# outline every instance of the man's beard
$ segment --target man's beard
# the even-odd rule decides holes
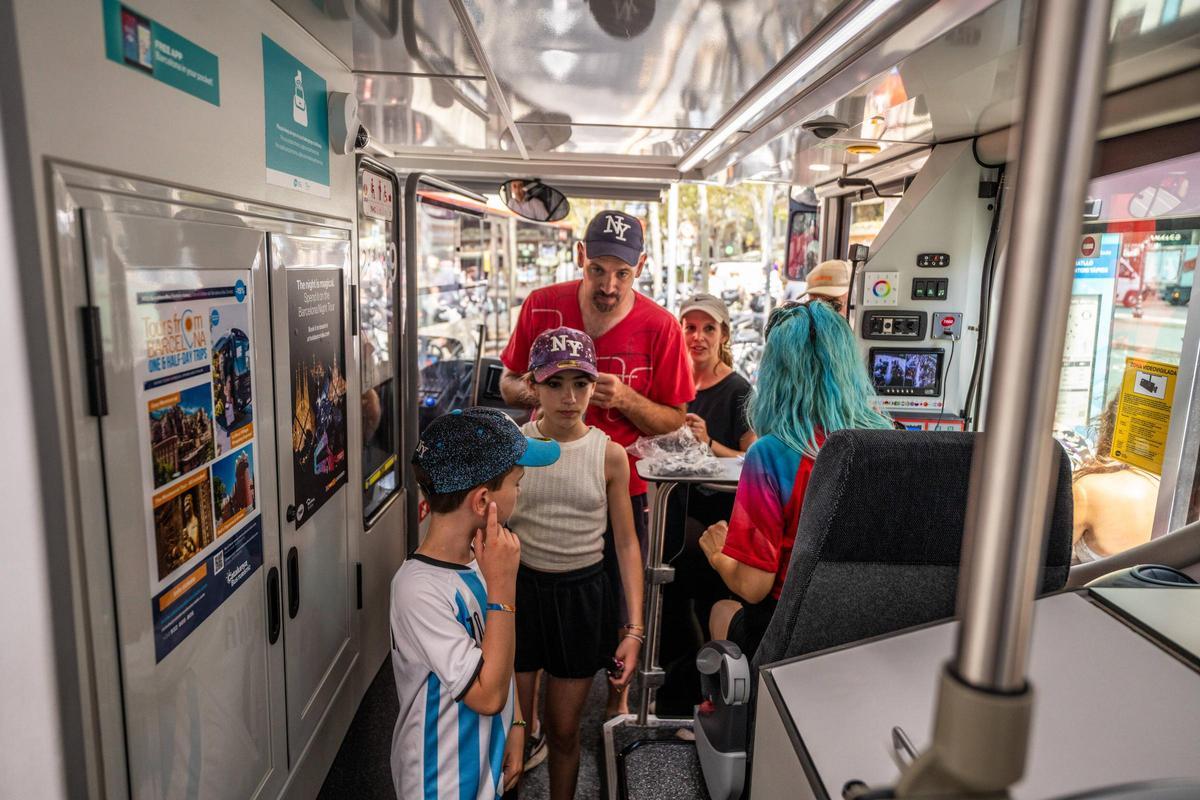
[[[613,311],[620,302],[620,295],[606,295],[602,293],[593,293],[592,298],[593,307],[600,313],[605,313]]]

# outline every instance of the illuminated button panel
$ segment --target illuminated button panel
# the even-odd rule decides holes
[[[912,290],[911,299],[916,300],[946,300],[948,293],[948,278],[938,278],[932,279],[914,278],[912,284]]]
[[[950,258],[948,254],[942,253],[923,253],[916,256],[916,266],[920,268],[944,268],[949,266],[950,262]]]

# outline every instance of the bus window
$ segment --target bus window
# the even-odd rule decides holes
[[[877,197],[849,203],[849,219],[848,245],[859,244],[870,245],[883,227],[887,219],[899,202],[899,198],[887,197]]]
[[[483,222],[479,217],[434,203],[420,202],[417,212],[418,384],[420,428],[441,414],[470,405],[474,362],[484,334],[488,289],[484,260],[479,251]]]
[[[516,238],[515,293],[520,303],[535,289],[577,277],[570,245],[569,231],[565,227],[541,225],[518,221],[516,225]]]
[[[512,309],[511,275],[508,267],[507,242],[508,220],[490,219],[484,222],[483,233],[487,260],[486,269],[489,286],[489,331],[486,354],[497,358],[507,341],[515,321]]]
[[[399,283],[395,232],[397,223],[395,208],[396,187],[393,179],[366,168],[361,174],[360,185],[362,194],[359,215],[359,316],[361,359],[364,519],[368,521],[399,487],[399,455],[400,445],[396,359],[398,351],[396,302],[403,290]]]
[[[1099,219],[1085,223],[1073,264],[1074,278],[1054,428],[1071,458],[1076,507],[1074,553],[1077,563],[1111,555],[1149,540],[1160,489],[1175,492],[1175,486],[1159,486],[1172,403],[1192,401],[1174,394],[1175,376],[1181,359],[1197,253],[1200,248],[1200,191],[1189,191],[1200,176],[1200,157],[1190,156],[1098,178],[1089,186],[1088,198],[1100,206]]]

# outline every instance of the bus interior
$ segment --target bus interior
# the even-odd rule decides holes
[[[0,735],[0,795],[17,798],[393,798],[389,759],[396,710],[389,608],[391,578],[422,540],[430,513],[408,465],[420,432],[437,416],[474,405],[500,409],[522,424],[530,414],[505,402],[501,354],[531,291],[580,277],[581,209],[620,208],[639,218],[657,245],[637,289],[675,315],[686,293],[711,290],[737,309],[731,343],[737,368],[754,383],[771,309],[804,292],[804,275],[826,259],[848,260],[853,278],[844,310],[881,409],[902,431],[840,431],[817,460],[784,592],[757,654],[711,641],[694,658],[702,687],[691,714],[659,714],[663,591],[677,576],[664,545],[668,497],[690,483],[732,493],[738,478],[653,474],[645,558],[646,635],[628,715],[587,719],[578,796],[610,800],[936,797],[1179,798],[1200,796],[1200,335],[1191,295],[1200,247],[1200,3],[1195,0],[544,0],[85,0],[0,1],[0,209],[11,451],[3,495],[10,519],[0,663],[9,687]],[[683,263],[679,193],[741,189],[765,197],[757,249],[725,257],[716,246],[729,219],[702,215]],[[544,777],[528,774],[520,796],[548,797]]]

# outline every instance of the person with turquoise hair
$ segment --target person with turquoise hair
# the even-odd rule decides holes
[[[699,543],[710,564],[740,601],[722,600],[712,608],[709,627],[715,639],[731,639],[750,655],[755,652],[779,599],[792,551],[808,480],[818,453],[827,435],[841,429],[892,429],[893,421],[878,408],[875,391],[847,321],[823,300],[783,304],[771,314],[765,331],[766,341],[757,383],[748,405],[750,424],[759,437],[747,452],[730,519],[709,526]]]

